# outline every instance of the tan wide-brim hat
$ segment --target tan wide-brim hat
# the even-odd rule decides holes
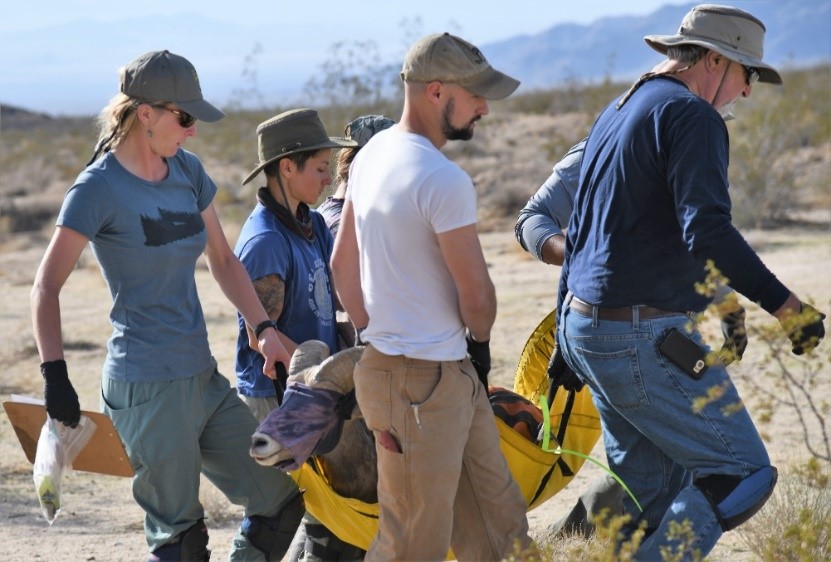
[[[272,162],[295,153],[307,151],[313,151],[328,148],[343,148],[359,146],[355,141],[337,137],[329,137],[316,111],[312,109],[304,108],[287,111],[277,115],[263,122],[257,127],[259,164],[248,175],[243,181],[242,186],[246,184],[256,177],[263,168]]]
[[[673,35],[648,35],[643,38],[649,46],[665,55],[669,47],[685,44],[698,45],[715,51],[730,59],[743,65],[757,69],[760,76],[759,81],[775,84],[783,84],[781,76],[773,67],[763,62],[764,38],[766,29],[763,23],[751,14],[732,7],[709,4],[704,4],[695,7],[685,15],[677,34]]]

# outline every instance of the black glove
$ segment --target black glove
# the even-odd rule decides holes
[[[363,346],[367,344],[362,338],[362,334],[367,327],[363,327],[361,328],[356,328],[354,332],[354,346]]]
[[[548,365],[547,370],[551,388],[555,388],[560,386],[569,391],[579,392],[585,385],[577,376],[564,360],[559,345],[557,345]]]
[[[744,307],[739,307],[737,310],[724,314],[721,319],[721,326],[724,339],[723,345],[719,354],[724,365],[728,365],[734,361],[740,361],[742,358],[748,344],[748,339],[745,327],[745,321],[746,313]]]
[[[479,379],[487,391],[488,385],[488,375],[491,368],[491,360],[489,340],[481,342],[475,341],[469,332],[466,337],[467,349],[468,356],[477,373]]]
[[[805,303],[801,303],[800,312],[795,324],[795,328],[791,330],[788,336],[793,345],[792,352],[796,355],[801,355],[814,349],[824,337],[825,333],[823,322],[827,315],[820,312],[810,305]]]
[[[81,414],[78,396],[69,379],[65,360],[56,360],[42,363],[40,367],[42,375],[45,381],[45,388],[44,392],[46,407],[49,417],[61,422],[65,425],[74,428],[79,424]]]

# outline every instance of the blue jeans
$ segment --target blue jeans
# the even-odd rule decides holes
[[[635,524],[645,520],[648,530],[654,530],[642,543],[636,555],[637,560],[661,560],[660,547],[683,548],[687,560],[696,549],[703,557],[713,548],[722,534],[721,526],[706,497],[692,482],[696,479],[715,474],[744,477],[771,464],[765,447],[746,409],[740,406],[741,399],[722,363],[712,364],[700,380],[694,380],[662,355],[658,349],[660,337],[673,327],[686,334],[705,350],[710,351],[689,318],[682,314],[641,321],[635,312],[631,321],[614,321],[588,317],[564,305],[560,313],[558,336],[566,362],[590,388],[602,421],[604,442],[610,468],[617,473],[632,491],[643,509],[641,514],[631,498],[624,497],[624,508]],[[693,534],[683,546],[668,537],[671,522],[691,522]],[[719,395],[698,412],[693,410],[694,400],[707,396],[710,389],[718,389]]]

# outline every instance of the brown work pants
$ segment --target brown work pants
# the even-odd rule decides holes
[[[379,529],[367,552],[366,560],[444,560],[450,546],[458,560],[499,560],[509,555],[517,544],[524,549],[531,545],[526,514],[527,506],[500,450],[498,432],[485,390],[468,359],[439,362],[384,355],[370,345],[363,354],[354,374],[358,402],[368,427],[375,432],[379,474],[378,491],[380,510]],[[388,450],[379,443],[378,433],[388,430],[400,446],[401,452]]]

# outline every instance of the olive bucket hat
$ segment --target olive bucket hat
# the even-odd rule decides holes
[[[765,26],[760,20],[748,13],[733,7],[710,4],[704,4],[693,7],[684,17],[676,35],[650,35],[643,37],[647,44],[664,55],[669,47],[685,44],[693,44],[713,50],[728,58],[745,66],[757,69],[760,76],[759,81],[775,84],[782,84],[782,78],[774,68],[762,61],[764,44]]]
[[[336,137],[329,137],[316,111],[312,109],[304,108],[287,111],[277,115],[259,124],[257,128],[259,163],[248,175],[243,181],[242,186],[246,184],[256,177],[259,172],[267,165],[279,159],[298,152],[318,150],[328,148],[343,148],[359,146],[355,141]]]
[[[183,111],[204,122],[216,122],[226,115],[211,104],[204,100],[196,70],[188,60],[167,50],[149,52],[140,56],[122,69],[120,89],[124,94],[146,103],[171,102],[179,106]]]

